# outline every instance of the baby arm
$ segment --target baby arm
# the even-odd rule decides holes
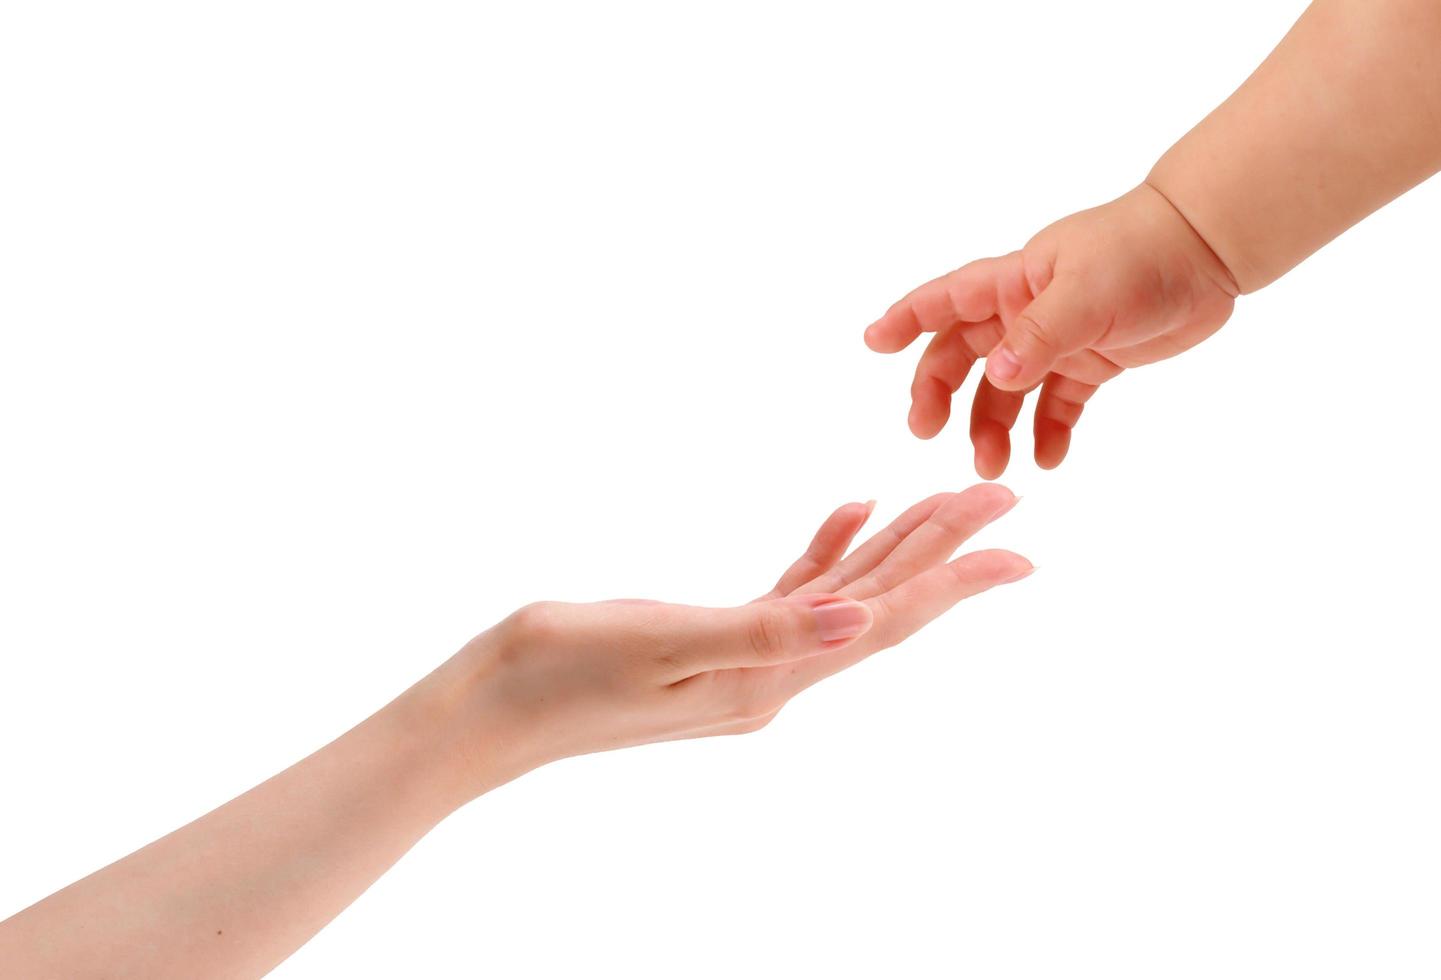
[[[1441,169],[1441,4],[1431,0],[1318,0],[1244,85],[1162,157],[1147,179],[1183,215],[1225,263],[1243,294],[1264,287],[1361,219]]]
[[[1225,263],[1243,294],[1269,284],[1333,238],[1391,200],[1441,170],[1441,4],[1433,0],[1318,0],[1243,86],[1161,158],[1146,181],[1167,197]]]
[[[868,329],[865,340],[877,352],[898,352],[923,332],[936,333],[918,367],[912,388],[911,429],[925,439],[938,433],[949,417],[951,399],[977,359],[988,362],[972,406],[971,433],[979,473],[994,478],[1009,460],[1009,434],[1030,391],[1041,389],[1035,405],[1035,456],[1043,468],[1060,464],[1087,398],[1122,371],[1173,356],[1201,342],[1227,322],[1236,296],[1266,286],[1348,227],[1441,169],[1441,4],[1433,0],[1317,0],[1243,87],[1161,157],[1145,181],[1116,201],[1063,219],[1040,232],[1018,252],[970,263],[911,292]]]

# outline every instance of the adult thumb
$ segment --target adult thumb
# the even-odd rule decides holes
[[[866,632],[872,626],[873,616],[869,607],[862,602],[832,594],[812,594],[764,601],[730,609],[709,610],[690,635],[685,658],[697,671],[743,667],[767,666],[797,660],[844,647]]]
[[[996,388],[1009,391],[1026,391],[1042,381],[1059,359],[1083,349],[1100,336],[1105,324],[1099,324],[1086,298],[1086,290],[1072,280],[1056,278],[1013,320],[999,344],[987,355],[986,376]]]

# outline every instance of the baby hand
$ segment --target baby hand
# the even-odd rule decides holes
[[[932,438],[948,421],[952,399],[977,359],[988,359],[973,401],[970,428],[977,472],[989,480],[1001,475],[1010,459],[1010,433],[1028,393],[1040,387],[1034,415],[1035,460],[1045,469],[1061,463],[1084,405],[1099,386],[1128,368],[1156,362],[1191,348],[1219,329],[1229,317],[1239,290],[1226,267],[1158,189],[1144,183],[1114,202],[1069,216],[1039,232],[1020,252],[979,260],[914,289],[867,329],[864,339],[873,350],[889,354],[905,348],[923,332],[936,333],[919,361],[911,391],[910,429],[920,438]]]
[[[948,560],[962,542],[1015,505],[1015,495],[999,485],[979,485],[960,493],[943,493],[918,503],[846,557],[847,546],[871,513],[868,505],[845,504],[824,523],[806,552],[764,597],[737,608],[711,608],[627,600],[581,604],[546,602],[529,605],[477,638],[423,683],[437,696],[426,699],[447,717],[453,756],[468,761],[470,794],[553,759],[649,742],[755,731],[769,722],[790,698],[818,681],[908,637],[962,599],[1030,574],[1031,563],[1010,551],[981,551]]]

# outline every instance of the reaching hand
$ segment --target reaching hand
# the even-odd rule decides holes
[[[314,754],[203,817],[0,923],[0,974],[33,977],[149,977],[262,976],[308,939],[448,813],[496,785],[555,758],[653,741],[754,731],[803,688],[909,635],[962,599],[1032,571],[1027,560],[1006,551],[978,552],[947,562],[959,544],[1014,505],[1016,498],[1002,486],[985,485],[925,499],[847,557],[843,556],[871,510],[850,503],[830,515],[806,552],[766,595],[745,607],[718,609],[623,600],[590,604],[540,603],[526,607],[466,645],[459,653],[379,711]]]
[[[962,492],[938,494],[915,505],[846,557],[846,550],[870,514],[868,505],[847,504],[830,515],[808,548],[765,596],[739,608],[711,608],[627,600],[580,604],[544,602],[525,607],[474,640],[427,681],[448,692],[440,701],[458,707],[453,731],[458,757],[474,760],[477,786],[495,782],[497,755],[503,757],[504,778],[552,759],[654,741],[755,731],[769,722],[791,697],[820,680],[906,638],[960,600],[1031,573],[1031,563],[1010,551],[980,551],[949,561],[957,546],[1015,505],[1015,495],[999,485],[979,485]]]
[[[880,353],[898,352],[926,331],[935,334],[919,361],[911,391],[910,429],[920,438],[932,438],[945,426],[951,412],[951,400],[978,359],[987,358],[986,372],[974,395],[970,429],[977,472],[991,480],[1003,473],[1010,457],[1010,433],[1028,393],[1040,387],[1034,415],[1034,449],[1037,465],[1052,469],[1064,459],[1083,407],[1099,386],[1127,369],[1168,358],[1200,343],[1227,322],[1238,290],[1228,270],[1170,202],[1150,184],[1143,184],[1114,202],[1067,217],[1043,230],[1019,252],[975,261],[913,290],[866,330],[866,343]]]

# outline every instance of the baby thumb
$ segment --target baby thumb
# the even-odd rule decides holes
[[[1001,341],[987,356],[986,376],[996,388],[1009,391],[1026,391],[1041,382],[1059,359],[1082,349],[1097,336],[1095,321],[1084,298],[1084,290],[1070,281],[1057,278],[1013,320]]]

